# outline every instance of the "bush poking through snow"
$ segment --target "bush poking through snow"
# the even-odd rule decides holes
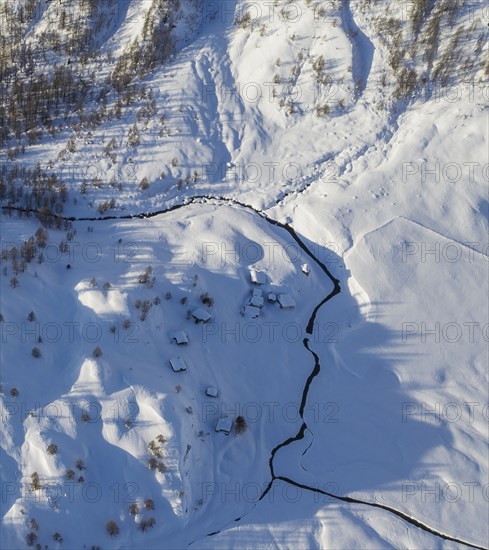
[[[32,322],[36,320],[36,317],[34,311],[32,311],[28,314],[27,319],[30,322]]]
[[[60,533],[59,532],[55,532],[53,535],[53,540],[57,542],[62,543],[63,541],[63,539]]]
[[[325,104],[321,104],[323,105],[317,105],[316,108],[316,114],[318,117],[322,117],[326,116],[330,113],[330,109],[329,105]]]
[[[129,514],[132,516],[136,516],[139,512],[139,507],[137,503],[134,503],[129,506]]]
[[[81,420],[86,423],[90,421],[90,417],[88,412],[87,411],[83,411],[81,415]]]
[[[145,320],[149,311],[153,304],[149,300],[145,300],[143,301],[139,299],[136,299],[134,303],[135,308],[141,311],[141,312],[140,316],[141,320]]]
[[[81,459],[77,459],[77,460],[75,464],[76,468],[81,471],[85,469],[84,461]]]
[[[29,525],[32,531],[36,531],[36,533],[39,529],[39,525],[35,519],[36,518],[31,518],[29,522]]]
[[[37,542],[38,538],[37,534],[35,532],[31,532],[27,534],[26,538],[26,542],[27,546],[32,546]]]
[[[214,303],[214,299],[212,297],[208,296],[210,295],[206,292],[202,294],[200,298],[203,304],[209,306],[207,307],[212,307]]]
[[[35,234],[37,242],[37,245],[42,248],[46,246],[48,239],[48,234],[47,230],[41,227],[39,227]]]
[[[127,143],[128,148],[129,147],[134,147],[140,144],[140,136],[138,128],[136,124],[134,124],[134,125],[129,131]]]
[[[155,441],[155,439],[148,444],[148,448],[151,454],[154,456],[159,458],[163,456],[160,448]]]
[[[235,424],[235,428],[236,434],[241,434],[245,432],[247,428],[247,425],[245,417],[240,415],[236,417]]]
[[[158,470],[158,472],[162,473],[166,470],[166,466],[163,462],[159,461],[154,457],[153,457],[148,461],[148,465],[149,469],[154,470]]]
[[[153,284],[155,279],[152,275],[153,270],[152,266],[148,266],[145,270],[144,272],[139,275],[138,280],[139,284],[144,284],[149,288],[151,288]]]
[[[154,501],[151,499],[146,499],[144,503],[144,508],[147,510],[154,510]]]
[[[74,478],[75,474],[75,473],[72,469],[68,469],[65,475],[67,480],[72,480]]]
[[[48,454],[52,456],[57,454],[58,450],[57,444],[51,443],[47,448],[46,450]]]
[[[98,345],[93,351],[93,356],[97,358],[101,356],[102,355],[102,351]]]
[[[166,441],[163,435],[159,434],[155,439],[149,442],[148,447],[148,448],[150,452],[154,457],[161,458],[163,457],[162,449],[161,448],[162,446],[165,442]]]
[[[106,525],[106,530],[109,536],[113,537],[118,535],[119,533],[119,528],[115,521],[111,520]]]
[[[40,482],[39,476],[36,471],[31,476],[31,481],[30,486],[32,491],[36,491],[41,489],[42,487],[41,483]]]
[[[323,55],[319,55],[315,60],[312,65],[312,67],[316,77],[316,81],[319,83],[325,83],[325,78],[324,73],[325,67],[325,63]]]
[[[242,29],[244,29],[250,26],[251,22],[251,16],[250,12],[247,12],[240,17],[239,16],[235,19],[234,23]]]
[[[10,390],[10,395],[13,397],[17,397],[19,395],[19,391],[15,387]]]
[[[144,300],[140,305],[141,312],[140,317],[141,321],[147,320],[146,319],[149,311],[152,306],[152,303],[148,300]]]
[[[39,358],[41,356],[41,352],[39,348],[35,347],[34,347],[31,352],[33,357],[35,358]]]
[[[114,210],[114,209],[117,205],[117,204],[114,199],[109,199],[111,200],[99,202],[97,206],[97,211],[99,214],[103,214],[109,210]]]
[[[144,532],[148,529],[153,527],[154,526],[156,522],[154,517],[149,518],[149,519],[141,521],[141,522],[139,525],[138,529]]]

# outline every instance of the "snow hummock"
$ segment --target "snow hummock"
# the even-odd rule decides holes
[[[82,281],[75,286],[75,291],[77,291],[79,301],[85,306],[93,310],[98,316],[105,316],[113,314],[125,314],[128,312],[127,303],[127,294],[117,289],[110,289],[107,291],[102,291],[90,287],[90,283],[86,281]]]

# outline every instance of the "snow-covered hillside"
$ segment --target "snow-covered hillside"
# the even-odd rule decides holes
[[[465,548],[488,548],[489,284],[488,11],[483,1],[421,0],[243,1],[198,0],[50,1],[1,1],[0,195],[2,200],[1,355],[1,547],[98,548]],[[215,430],[219,418],[232,423],[230,435]]]

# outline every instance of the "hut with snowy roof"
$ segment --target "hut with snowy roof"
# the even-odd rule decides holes
[[[250,273],[250,280],[252,284],[257,285],[263,285],[267,283],[267,275],[263,272],[262,272],[255,270],[251,270]]]
[[[231,417],[227,416],[224,416],[219,418],[216,424],[215,431],[225,433],[227,436],[231,431],[233,422]]]
[[[183,346],[188,345],[189,341],[188,337],[185,331],[181,330],[179,330],[173,332],[170,337],[171,341],[175,343],[180,346]]]
[[[210,321],[212,317],[210,313],[205,310],[201,308],[196,308],[198,309],[193,310],[191,314],[192,317],[196,323],[206,323]]]
[[[291,309],[295,307],[295,302],[291,296],[288,294],[284,293],[279,295],[278,295],[277,299],[281,309]]]
[[[169,361],[170,366],[174,372],[179,372],[188,370],[187,369],[187,365],[185,361],[182,358],[178,357],[172,357]]]

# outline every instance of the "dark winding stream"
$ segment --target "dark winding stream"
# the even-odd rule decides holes
[[[437,537],[481,550],[489,550],[485,547],[476,545],[438,531],[401,511],[389,506],[375,502],[370,502],[346,496],[340,496],[326,491],[301,484],[289,478],[275,474],[274,465],[274,459],[277,452],[281,449],[295,442],[303,439],[305,432],[308,428],[303,416],[308,397],[309,390],[314,379],[319,373],[321,369],[319,356],[309,346],[310,339],[306,337],[303,341],[304,346],[314,359],[314,366],[303,387],[299,412],[303,422],[297,434],[276,445],[271,452],[269,460],[271,479],[267,487],[259,498],[260,501],[268,494],[275,480],[280,480],[302,489],[318,493],[343,502],[363,505],[383,510],[393,514],[412,525]],[[53,218],[64,221],[101,221],[121,219],[140,219],[156,217],[195,204],[203,204],[214,201],[250,210],[264,219],[270,224],[285,229],[298,245],[321,269],[334,285],[333,290],[315,306],[307,324],[306,333],[312,334],[315,320],[319,309],[341,291],[339,280],[334,277],[325,264],[318,259],[309,249],[290,225],[282,223],[268,216],[262,211],[258,210],[251,205],[230,198],[215,196],[200,195],[190,198],[185,202],[176,204],[165,209],[145,213],[103,216],[95,217],[66,217],[52,214]],[[21,207],[3,206],[2,210],[38,214],[37,209],[26,209]],[[218,534],[220,530],[205,535],[210,536]],[[241,516],[234,521],[241,521]]]

